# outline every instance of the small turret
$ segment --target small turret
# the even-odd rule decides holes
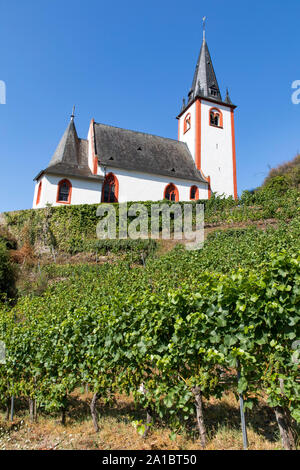
[[[63,164],[69,166],[73,166],[78,167],[80,163],[79,154],[79,141],[74,121],[75,114],[75,107],[73,107],[73,111],[72,113],[70,122],[63,136],[60,141],[54,154],[48,166],[48,168],[59,164]]]
[[[232,102],[230,98],[228,89],[227,87],[226,93],[226,97],[224,102],[227,104],[228,104],[232,105]]]

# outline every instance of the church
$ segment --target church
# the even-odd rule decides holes
[[[178,123],[178,140],[120,128],[98,123],[93,118],[90,123],[87,139],[78,138],[73,113],[69,124],[47,168],[39,172],[35,178],[35,187],[33,208],[42,208],[48,205],[57,206],[62,205],[95,204],[103,202],[158,201],[165,199],[172,201],[187,201],[210,198],[212,193],[237,198],[236,161],[234,118],[235,105],[231,102],[228,91],[223,101],[206,40],[204,30],[202,44],[190,90],[177,117]]]

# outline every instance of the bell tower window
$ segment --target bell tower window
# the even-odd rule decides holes
[[[210,126],[221,128],[223,128],[223,115],[221,111],[217,108],[211,108],[209,114],[209,122]]]

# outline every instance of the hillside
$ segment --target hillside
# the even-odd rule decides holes
[[[288,191],[277,173],[254,193],[245,192],[238,201],[213,197],[210,201],[204,201],[206,241],[202,250],[189,251],[184,248],[184,241],[98,241],[95,235],[96,206],[72,206],[4,214],[5,224],[0,236],[18,267],[19,298],[1,305],[0,336],[6,343],[9,353],[6,365],[0,365],[0,403],[2,407],[0,443],[1,448],[57,448],[190,449],[205,447],[209,449],[242,449],[237,394],[242,393],[246,401],[246,416],[250,449],[294,448],[297,444],[299,416],[299,373],[293,344],[299,336],[300,219],[299,206],[300,194],[295,184]],[[10,411],[10,396],[15,396],[14,422],[5,419]],[[195,404],[199,413],[203,420],[196,419]]]
[[[288,189],[293,188],[300,189],[300,153],[294,159],[288,162],[282,164],[277,167],[270,170],[269,174],[266,178],[264,182],[263,186],[266,186],[273,182],[275,178],[282,178],[278,181]]]
[[[40,253],[54,251],[72,254],[89,251],[97,251],[98,242],[96,235],[96,226],[100,219],[96,214],[98,205],[80,205],[74,206],[49,207],[45,209],[10,212],[1,214],[8,231],[18,242],[19,247],[23,246],[25,242],[30,244],[36,252]],[[237,202],[231,198],[213,197],[209,200],[200,201],[189,203],[194,207],[199,203],[204,205],[205,213],[205,228],[246,226],[250,224],[264,226],[282,221],[288,221],[295,217],[299,210],[299,190],[290,186],[288,190],[285,184],[277,176],[253,193],[245,191]],[[151,208],[151,201],[143,202],[147,210],[150,218]],[[118,221],[120,204],[113,204],[117,212],[117,223]],[[128,209],[134,203],[128,202]],[[128,223],[133,219],[129,218]]]

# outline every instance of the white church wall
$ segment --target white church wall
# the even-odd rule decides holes
[[[203,99],[201,103],[201,168],[205,176],[211,176],[211,190],[220,194],[224,193],[228,196],[230,195],[234,196],[233,175],[233,155],[232,140],[231,117],[231,108],[210,102]],[[223,129],[210,125],[210,108],[217,108],[223,113]]]
[[[100,181],[85,180],[74,177],[67,177],[72,185],[71,205],[88,204],[96,204],[101,202],[102,182]],[[34,195],[33,208],[41,208],[45,207],[47,203],[51,204],[53,206],[60,206],[65,204],[56,202],[57,197],[58,183],[66,177],[52,175],[44,175],[36,184]],[[36,205],[38,187],[41,180],[42,184],[40,203]]]
[[[169,183],[175,184],[179,193],[179,201],[190,201],[190,190],[191,186],[196,185],[199,189],[199,199],[207,199],[208,196],[207,183],[199,183],[192,181],[188,181],[177,178],[159,176],[130,171],[122,170],[114,168],[106,168],[106,174],[111,172],[118,178],[119,186],[119,202],[134,201],[142,201],[151,200],[155,201],[162,200],[164,196],[164,190]]]
[[[111,172],[117,177],[119,184],[119,202],[152,200],[157,201],[163,199],[166,186],[170,183],[175,184],[178,190],[180,201],[190,201],[190,188],[195,185],[199,188],[199,199],[207,199],[208,195],[207,183],[199,183],[192,181],[187,181],[177,178],[158,176],[131,171],[122,170],[114,168],[106,168],[106,174]],[[96,204],[101,202],[102,188],[102,182],[85,180],[73,177],[67,177],[72,185],[71,205],[86,204]],[[33,208],[44,208],[48,204],[55,206],[60,206],[65,204],[56,202],[57,196],[58,184],[65,177],[52,175],[45,175],[36,183],[34,193]],[[40,182],[42,186],[39,204],[37,206],[37,195]],[[99,168],[99,172],[103,174],[103,168]]]

